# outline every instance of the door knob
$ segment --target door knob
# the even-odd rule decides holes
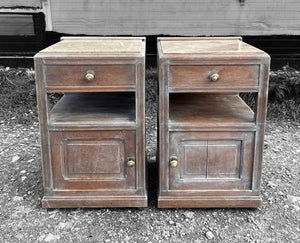
[[[89,82],[94,80],[95,79],[95,75],[94,71],[89,70],[89,71],[86,72],[85,77],[86,81],[90,81]]]
[[[135,163],[134,159],[130,158],[127,163],[127,166],[130,167],[134,167],[135,165]]]
[[[210,81],[215,82],[219,80],[219,74],[215,73],[213,73],[209,75],[209,77]]]
[[[174,168],[178,166],[178,161],[177,157],[171,157],[170,160],[170,165],[173,169]]]

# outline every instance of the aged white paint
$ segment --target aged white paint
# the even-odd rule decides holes
[[[51,0],[51,13],[53,30],[62,33],[96,35],[185,35],[189,36],[204,35],[279,35],[283,34],[296,35],[300,35],[300,0],[246,0],[243,6],[239,0],[124,0]]]
[[[33,20],[31,15],[25,15],[19,14],[21,15],[10,14],[6,14],[4,15],[0,15],[0,36],[2,35],[6,36],[23,35],[35,35],[34,31],[34,27]]]
[[[43,0],[1,0],[0,3],[0,9],[1,7],[8,8],[41,8],[41,1]]]
[[[45,16],[46,30],[46,31],[50,31],[54,30],[52,28],[52,18],[51,5],[51,1],[49,0],[42,0],[42,8]]]

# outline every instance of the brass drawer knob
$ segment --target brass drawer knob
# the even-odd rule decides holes
[[[130,158],[127,163],[127,166],[130,167],[134,167],[135,165],[135,163],[134,159]]]
[[[94,71],[90,71],[90,70],[86,72],[85,77],[86,81],[88,81],[89,82],[94,80],[95,79],[95,75]]]
[[[219,74],[215,73],[213,73],[209,75],[209,80],[213,82],[215,82],[219,80]]]
[[[170,165],[173,169],[174,168],[178,166],[178,159],[175,157],[171,157],[170,160]]]

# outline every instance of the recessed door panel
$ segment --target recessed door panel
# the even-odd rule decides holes
[[[136,188],[136,166],[128,167],[126,162],[131,158],[135,158],[135,131],[100,131],[78,132],[50,132],[51,147],[53,188],[56,190],[86,190],[90,189],[95,190],[126,190]]]
[[[214,140],[212,141],[208,141],[207,148],[207,178],[237,178],[239,177],[241,161],[241,150],[242,140]]]
[[[206,168],[207,156],[207,146],[206,141],[186,141],[181,144],[182,163],[183,168],[182,169],[182,173],[181,177],[183,178],[196,177],[204,177],[206,174],[207,166]]]
[[[64,171],[63,175],[68,179],[85,179],[110,178],[124,178],[124,161],[125,141],[121,139],[79,139],[81,140],[73,139],[67,139],[63,141],[63,167]]]
[[[244,190],[250,190],[251,186],[253,163],[253,156],[254,132],[190,132],[170,132],[170,157],[174,157],[178,158],[178,166],[174,167],[168,166],[169,173],[169,190],[235,190],[239,189]]]

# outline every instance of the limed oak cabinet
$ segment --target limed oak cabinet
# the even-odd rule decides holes
[[[266,113],[269,67],[270,58],[266,53],[245,43],[238,37],[226,38],[158,38],[159,77],[159,188],[158,207],[163,208],[186,207],[261,207],[261,198],[259,194],[261,175],[264,132]],[[250,93],[255,99],[254,109],[250,108],[241,97],[240,93]]]
[[[77,207],[147,207],[147,200],[145,170],[145,102],[144,72],[145,66],[145,38],[125,38],[67,37],[58,43],[43,50],[35,56],[35,63],[42,155],[44,194],[42,201],[43,207],[50,208]],[[64,93],[63,97],[50,109],[49,98],[52,93]]]

